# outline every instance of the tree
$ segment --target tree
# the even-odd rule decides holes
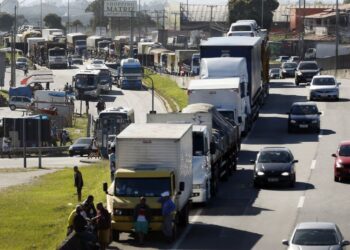
[[[241,19],[255,19],[259,25],[264,27],[268,29],[271,27],[273,20],[273,11],[278,8],[279,4],[277,0],[229,0],[229,19],[230,23],[234,22]],[[262,3],[263,5],[263,11],[264,9],[263,18],[263,25],[261,25],[262,9]]]
[[[44,17],[45,26],[48,26],[46,27],[51,28],[64,29],[64,28],[61,22],[61,17],[58,16],[58,15],[51,13]]]
[[[83,25],[81,21],[80,20],[76,20],[72,22],[71,27],[75,27],[75,31],[78,32],[78,27],[83,27]]]
[[[85,10],[85,12],[93,12],[93,16],[92,25],[94,29],[98,26],[107,26],[108,22],[107,18],[104,18],[104,1],[102,0],[93,0],[95,1],[91,2]]]
[[[0,30],[5,31],[10,31],[12,26],[13,26],[14,20],[14,16],[13,16],[9,14],[4,12],[0,12]]]

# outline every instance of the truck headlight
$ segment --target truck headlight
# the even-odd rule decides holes
[[[336,168],[343,168],[344,167],[343,164],[342,164],[338,162],[336,164]]]

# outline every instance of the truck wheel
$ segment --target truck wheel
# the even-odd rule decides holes
[[[116,230],[112,230],[112,240],[118,242],[120,239],[120,232]]]
[[[180,219],[179,224],[180,222],[180,225],[184,227],[188,225],[189,221],[189,204],[187,203],[184,207],[181,212]]]

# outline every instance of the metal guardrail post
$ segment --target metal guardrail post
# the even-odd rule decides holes
[[[42,119],[42,115],[39,115],[38,133],[39,147],[39,168],[42,168],[42,152],[41,148],[42,144],[42,136],[41,131]]]

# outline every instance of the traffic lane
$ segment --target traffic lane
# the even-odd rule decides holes
[[[207,207],[203,208],[199,216],[186,236],[178,246],[179,249],[189,249],[194,248],[199,249],[203,247],[210,249],[226,249],[233,245],[235,249],[281,249],[280,238],[289,232],[290,225],[294,225],[301,196],[305,190],[314,188],[307,181],[310,170],[305,167],[312,162],[312,157],[318,141],[318,134],[298,134],[288,135],[287,130],[287,112],[294,101],[306,100],[306,87],[294,87],[290,79],[274,81],[271,86],[269,99],[260,112],[260,116],[249,135],[244,141],[239,158],[238,170],[228,182],[221,185],[218,195],[213,199]],[[253,165],[249,163],[250,159],[255,159],[257,153],[263,146],[288,146],[299,161],[297,165],[297,183],[294,189],[280,186],[260,189],[254,189],[252,185],[253,173]],[[213,241],[213,234],[206,231],[207,225],[218,225],[222,226],[221,235],[226,237],[219,238],[222,245],[218,246],[217,241]],[[230,234],[236,230],[247,233],[247,238],[235,238]],[[196,239],[193,234],[193,230],[200,232]],[[312,153],[304,154],[308,151]],[[198,244],[202,247],[197,248]]]
[[[340,228],[345,238],[350,240],[350,225],[346,219],[349,217],[350,203],[348,196],[350,182],[340,183],[334,182],[334,174],[333,170],[334,158],[330,155],[335,152],[340,141],[350,139],[350,133],[349,129],[350,124],[350,120],[348,116],[348,111],[350,107],[350,81],[342,79],[342,83],[340,91],[340,102],[326,101],[319,101],[317,105],[324,105],[326,106],[322,122],[324,128],[327,128],[320,139],[319,147],[315,158],[315,162],[311,177],[311,181],[316,188],[305,193],[305,202],[298,218],[298,222],[309,221],[324,221],[335,222]]]

